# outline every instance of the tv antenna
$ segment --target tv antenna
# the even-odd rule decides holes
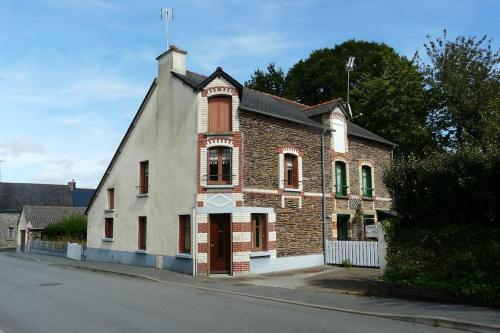
[[[164,23],[165,24],[166,44],[166,48],[168,51],[169,45],[169,26],[171,21],[173,21],[173,8],[161,8],[161,19]]]
[[[7,162],[3,160],[0,160],[0,182],[1,180],[1,171],[2,163],[3,163]]]
[[[350,56],[347,63],[346,62],[347,80],[347,103],[349,106],[349,101],[350,83],[350,71],[352,71],[354,67],[354,65],[355,57],[351,56]]]

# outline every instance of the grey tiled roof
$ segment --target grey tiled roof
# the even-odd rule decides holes
[[[352,122],[348,122],[347,126],[347,130],[349,135],[358,137],[390,145],[395,146],[395,144],[383,138],[372,132],[371,132]]]
[[[310,118],[312,117],[332,110],[338,106],[344,109],[344,103],[339,99],[330,101],[314,106],[308,106],[299,103],[244,87],[242,92],[240,108],[249,111],[264,114],[275,117],[316,127],[323,127],[320,123]],[[349,121],[347,126],[348,134],[366,139],[375,141],[394,146],[393,143]],[[194,89],[198,89],[200,84],[208,77],[188,71],[185,75],[174,72],[172,74]]]
[[[61,222],[64,218],[79,214],[81,215],[85,215],[85,208],[81,207],[74,207],[52,206],[23,206],[23,210],[26,219],[26,223],[31,223],[34,229],[42,229],[51,224]]]
[[[67,206],[86,207],[94,190],[90,189],[83,189],[77,188],[72,192],[68,185],[41,184],[25,183],[12,183],[0,182],[0,211],[21,211],[23,205],[50,206]]]
[[[0,211],[21,211],[23,205],[54,206],[73,206],[73,202],[71,189],[66,185],[33,184],[29,183],[0,183]]]

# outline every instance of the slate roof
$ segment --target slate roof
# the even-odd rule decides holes
[[[87,207],[95,191],[94,189],[78,188],[76,188],[72,193],[73,207]]]
[[[288,120],[310,126],[328,129],[310,118],[320,114],[331,111],[336,107],[341,107],[345,112],[345,106],[340,98],[313,106],[309,106],[293,101],[276,96],[243,87],[240,105],[241,109],[270,116]],[[378,135],[363,128],[349,120],[347,128],[348,134],[354,136],[394,146],[395,144],[383,138]],[[185,75],[172,71],[172,75],[178,78],[195,90],[200,89],[200,86],[208,77],[187,70]],[[211,76],[223,70],[219,68]]]
[[[34,229],[43,229],[49,225],[61,222],[64,218],[79,214],[84,216],[86,208],[82,207],[75,207],[53,206],[32,206],[26,205],[22,207],[26,219],[26,223],[31,223]]]
[[[76,189],[72,192],[68,185],[39,184],[25,183],[12,183],[0,182],[0,211],[21,211],[24,205],[43,206],[70,206],[86,207],[94,190],[88,189]]]

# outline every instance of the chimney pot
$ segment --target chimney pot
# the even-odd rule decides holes
[[[68,182],[68,185],[72,192],[73,191],[74,191],[76,187],[76,183],[74,179],[71,180],[73,181]]]

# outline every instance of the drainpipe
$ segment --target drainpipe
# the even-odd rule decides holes
[[[326,190],[325,167],[325,160],[324,142],[325,134],[326,130],[321,130],[321,161],[322,183],[322,207],[323,229],[323,238],[324,260],[324,265],[327,265],[327,246],[328,230],[327,211],[326,207],[327,203],[326,198]]]
[[[198,227],[196,210],[194,207],[192,211],[191,228],[191,242],[192,264],[192,275],[195,276],[197,275],[197,247],[198,249],[197,242],[197,233]]]

